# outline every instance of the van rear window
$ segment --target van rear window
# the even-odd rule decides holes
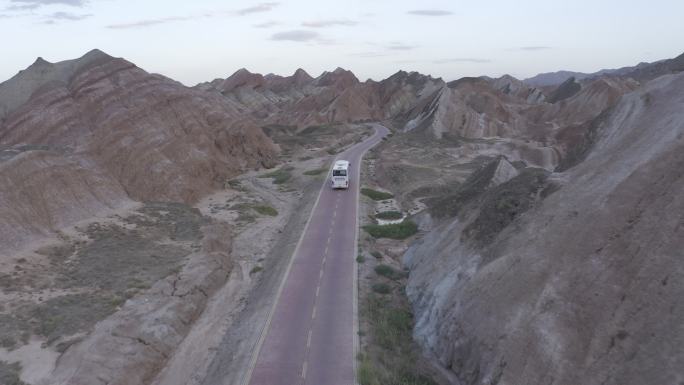
[[[345,170],[333,170],[333,176],[347,176],[347,171]]]

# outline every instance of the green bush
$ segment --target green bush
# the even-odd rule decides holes
[[[383,225],[367,225],[362,228],[375,238],[386,238],[402,240],[407,238],[417,233],[418,231],[418,227],[416,223],[408,219],[401,222],[402,223]]]
[[[375,385],[378,383],[376,379],[377,377],[375,370],[372,363],[367,357],[363,357],[357,369],[357,380],[360,385]]]
[[[386,283],[377,283],[372,285],[372,290],[377,293],[382,294],[389,294],[391,291],[391,286]]]
[[[361,254],[359,254],[356,258],[357,263],[364,263],[365,261],[365,257]]]
[[[401,212],[397,211],[387,211],[383,212],[380,212],[374,216],[378,219],[390,220],[394,220],[403,218],[403,214]]]
[[[283,184],[291,179],[291,173],[292,167],[284,167],[277,170],[260,176],[260,178],[272,178],[274,184]]]
[[[263,269],[264,268],[260,266],[256,266],[252,268],[249,274],[250,274],[250,276],[257,273],[262,271]]]
[[[394,195],[390,193],[375,190],[368,188],[361,188],[361,193],[376,201],[380,201],[390,199],[394,197]]]
[[[262,205],[257,205],[252,207],[256,212],[262,215],[272,216],[276,216],[278,215],[278,211],[274,208],[270,206]]]
[[[383,256],[382,255],[379,251],[373,251],[372,250],[371,255],[377,259],[382,259]]]
[[[0,338],[0,347],[7,348],[5,349],[11,350],[15,348],[17,343],[17,342],[13,337],[9,336],[4,336]]]
[[[388,265],[381,264],[376,266],[374,270],[378,275],[394,280],[402,278],[406,275],[403,272],[399,271]]]
[[[10,364],[5,361],[0,361],[0,384],[7,385],[28,385],[24,382],[20,380],[19,374],[21,373],[21,365],[19,362]]]

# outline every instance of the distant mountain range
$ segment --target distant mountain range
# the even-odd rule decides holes
[[[578,81],[586,79],[593,79],[602,76],[628,76],[640,81],[649,80],[669,72],[678,72],[684,70],[684,54],[672,59],[662,60],[650,63],[643,62],[633,66],[624,67],[616,69],[605,69],[592,73],[588,73],[568,71],[560,71],[544,73],[523,80],[526,84],[537,87],[546,87],[559,85],[571,78],[574,78]]]

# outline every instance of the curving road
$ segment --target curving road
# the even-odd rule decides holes
[[[327,177],[286,273],[275,303],[253,357],[246,383],[252,385],[351,385],[355,383],[355,353],[357,341],[356,295],[356,254],[358,226],[358,213],[359,175],[361,159],[364,153],[379,142],[389,131],[383,126],[375,125],[375,133],[369,138],[338,155],[336,158],[351,161],[350,189],[346,190],[331,190]]]

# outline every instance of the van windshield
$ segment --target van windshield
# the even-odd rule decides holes
[[[347,171],[345,170],[333,170],[333,176],[347,176]]]

